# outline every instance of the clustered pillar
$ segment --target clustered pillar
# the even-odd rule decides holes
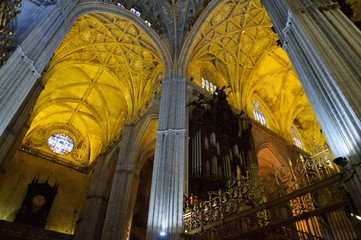
[[[281,40],[283,48],[287,53],[319,122],[332,152],[335,158],[342,157],[347,159],[342,170],[348,190],[356,203],[361,202],[361,124],[360,120],[361,116],[361,33],[356,27],[340,10],[337,3],[330,0],[261,0]]]
[[[40,77],[45,67],[58,46],[71,27],[66,20],[66,16],[75,4],[75,1],[63,0],[59,0],[48,16],[47,21],[42,21],[25,39],[10,56],[6,64],[0,68],[0,176],[5,171],[8,160],[13,157],[7,155],[10,149],[19,144],[26,131],[23,126],[30,111],[41,90],[44,86]],[[44,17],[39,12],[39,18]]]
[[[130,227],[130,223],[126,221],[131,219],[132,209],[135,200],[131,198],[131,192],[137,190],[132,188],[133,182],[137,180],[138,177],[134,166],[135,162],[134,152],[137,152],[137,149],[133,147],[134,143],[132,137],[136,135],[133,125],[125,126],[124,131],[121,148],[119,154],[114,176],[112,182],[112,186],[109,198],[102,234],[102,240],[115,239],[113,240],[129,239]]]
[[[163,80],[162,92],[155,154],[149,210],[147,232],[147,239],[157,239],[161,238],[172,239],[180,239],[180,234],[182,230],[183,196],[184,167],[185,155],[186,121],[186,105],[185,101],[186,89],[186,78],[173,78],[171,79]]]

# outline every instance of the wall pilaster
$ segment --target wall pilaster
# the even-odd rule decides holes
[[[346,157],[348,161],[346,166],[342,169],[348,189],[355,202],[361,202],[361,121],[361,80],[361,33],[338,8],[337,4],[329,0],[302,0],[298,1],[288,0],[261,0],[282,42],[282,47],[286,51],[311,105],[320,124],[334,157]]]

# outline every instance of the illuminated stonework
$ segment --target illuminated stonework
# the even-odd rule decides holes
[[[62,155],[65,155],[69,153],[73,150],[74,145],[73,141],[68,135],[60,133],[56,133],[49,137],[48,142],[49,147],[54,153]]]
[[[159,80],[154,84],[154,79],[164,72],[162,62],[158,51],[148,36],[135,24],[130,21],[117,16],[101,13],[92,13],[80,17],[73,25],[56,51],[49,65],[48,71],[44,76],[45,87],[38,99],[30,118],[31,125],[27,135],[44,126],[51,128],[55,123],[58,129],[65,129],[69,127],[76,130],[84,139],[83,144],[77,144],[76,148],[67,161],[77,164],[81,163],[90,166],[99,153],[114,140],[123,128],[125,120],[130,118],[140,110],[150,98],[156,88],[160,85]]]
[[[193,77],[195,83],[207,89],[206,81],[202,82],[202,77],[220,88],[226,86],[226,91],[229,103],[237,110],[246,112],[248,116],[254,116],[252,101],[256,100],[261,104],[263,116],[267,116],[266,122],[257,116],[255,118],[268,128],[291,142],[293,140],[289,130],[294,121],[297,129],[302,136],[304,150],[309,151],[313,145],[312,135],[319,144],[325,141],[323,135],[319,132],[320,127],[287,55],[277,43],[278,37],[272,29],[272,24],[265,10],[258,0],[230,0],[224,2],[206,21],[200,29],[195,41],[188,66],[188,76]]]
[[[226,1],[203,26],[193,46],[193,51],[191,57],[192,61],[190,67],[193,72],[189,73],[197,80],[198,79],[195,75],[201,68],[206,68],[216,74],[214,83],[220,88],[224,86],[229,86],[230,92],[228,100],[235,108],[242,109],[245,102],[241,99],[246,90],[243,86],[248,82],[250,76],[265,52],[267,52],[276,47],[277,36],[271,29],[272,25],[268,17],[266,12],[259,1],[238,0],[236,1]]]

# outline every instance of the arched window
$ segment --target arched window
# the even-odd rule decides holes
[[[213,93],[212,94],[216,92],[217,88],[217,86],[211,82],[207,80],[203,77],[202,78],[202,88],[209,92]]]
[[[263,114],[261,110],[260,109],[259,105],[254,99],[252,102],[254,116],[256,121],[260,122],[260,123],[266,127],[267,127],[266,119]]]
[[[124,9],[125,9],[125,6],[119,2],[115,5]]]
[[[147,20],[143,21],[150,27],[151,27],[151,23]]]
[[[162,73],[159,73],[155,80],[153,84],[155,85],[156,83],[160,82],[160,81],[162,77]]]
[[[136,10],[138,9],[132,8],[131,7],[130,12],[131,12],[135,14],[139,17],[140,17],[141,13],[140,15],[140,11]]]
[[[293,138],[295,145],[301,149],[303,149],[303,147],[299,136],[296,132],[294,126],[291,126],[291,130]]]

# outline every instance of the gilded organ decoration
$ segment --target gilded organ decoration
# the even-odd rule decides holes
[[[251,148],[251,124],[244,128],[241,122],[243,113],[237,114],[233,113],[231,107],[228,103],[225,91],[225,87],[216,90],[212,99],[207,99],[202,93],[198,99],[190,103],[191,109],[191,115],[189,125],[190,146],[189,153],[189,194],[192,194],[202,200],[206,199],[208,191],[215,191],[227,185],[236,178],[236,170],[247,176],[246,167],[250,161],[248,153]]]
[[[119,135],[126,121],[138,113],[144,106],[160,83],[153,81],[164,71],[158,51],[146,34],[132,22],[113,15],[98,13],[81,16],[67,34],[55,53],[44,76],[45,88],[38,99],[29,120],[30,128],[24,141],[25,148],[35,148],[49,155],[48,149],[44,149],[44,138],[48,139],[51,135],[59,132],[69,134],[74,141],[74,148],[70,154],[56,157],[67,164],[83,167],[90,166],[98,155]],[[57,128],[58,132],[51,132],[47,130]]]

